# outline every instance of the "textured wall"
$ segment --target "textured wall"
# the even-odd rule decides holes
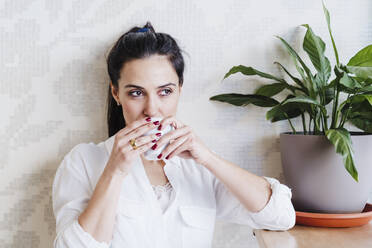
[[[298,25],[308,22],[327,42],[327,53],[334,65],[334,57],[331,49],[320,1],[297,0],[175,1],[72,0],[68,1],[38,0],[1,0],[0,5],[0,73],[1,77],[0,92],[1,119],[0,126],[0,247],[51,247],[55,234],[55,224],[51,202],[51,186],[54,174],[63,156],[75,145],[82,142],[99,142],[106,139],[105,108],[108,83],[104,56],[110,46],[120,34],[134,25],[142,25],[149,19],[157,31],[170,33],[187,52],[184,90],[179,107],[178,118],[193,127],[209,147],[228,159],[254,173],[278,178],[283,182],[277,136],[280,132],[290,130],[286,123],[271,124],[266,121],[263,110],[255,107],[237,107],[207,100],[210,96],[222,93],[250,93],[260,82],[255,78],[248,79],[241,75],[234,75],[221,83],[221,79],[231,66],[241,64],[254,66],[259,69],[278,74],[282,73],[271,63],[277,59],[287,66],[290,62],[279,42],[273,35],[283,36],[299,50],[304,32]],[[372,12],[372,3],[368,0],[328,0],[327,5],[331,13],[332,25],[341,60],[345,62],[358,50],[372,41],[372,21],[368,14]],[[217,222],[214,247],[257,247],[249,227]]]

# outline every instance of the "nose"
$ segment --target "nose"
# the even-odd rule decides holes
[[[156,117],[160,115],[159,110],[160,112],[160,105],[158,99],[155,98],[157,97],[153,97],[149,96],[147,99],[147,100],[144,107],[144,115],[151,117]]]

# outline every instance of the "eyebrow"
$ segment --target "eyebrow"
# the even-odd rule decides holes
[[[124,87],[125,88],[135,87],[133,88],[145,89],[142,87],[137,85],[129,84]],[[167,83],[167,84],[160,86],[156,87],[158,88],[162,88],[170,85],[176,86],[176,84],[172,83]]]

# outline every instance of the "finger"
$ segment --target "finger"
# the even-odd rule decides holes
[[[139,127],[131,132],[131,133],[124,135],[124,133],[120,134],[122,135],[117,134],[115,138],[115,144],[120,148],[127,145],[131,139],[135,138],[139,138],[139,136],[141,136],[145,133],[151,130],[156,128],[157,124],[156,126],[153,122],[151,122]]]
[[[154,124],[152,122],[148,122],[150,123],[147,123],[138,127],[134,130],[128,133],[124,132],[123,130],[119,131],[121,133],[117,133],[115,136],[115,141],[119,147],[127,144],[130,139],[132,139],[133,134],[134,133],[140,128],[142,132],[145,129],[149,131],[150,130],[153,128],[154,128]],[[131,134],[132,134],[130,137],[127,136]]]
[[[167,143],[171,140],[177,139],[178,137],[183,136],[191,132],[191,128],[189,126],[185,126],[176,130],[171,131],[162,136],[157,142],[157,147],[160,147]]]
[[[162,119],[162,121],[160,123],[158,130],[162,130],[165,127],[169,125],[173,126],[174,129],[177,129],[182,127],[185,126],[185,125],[174,117],[173,116],[169,116],[167,117]]]
[[[127,154],[129,153],[133,155],[138,154],[140,154],[150,149],[153,145],[152,141],[145,143],[139,146],[138,146],[136,141],[136,145],[136,149],[135,149],[131,146],[129,142],[128,143],[128,144],[121,148],[121,152],[125,154]]]
[[[135,143],[137,147],[138,147],[150,142],[151,144],[156,143],[158,136],[155,135],[157,134],[152,134],[150,135],[142,136],[138,138],[135,139]]]
[[[124,128],[120,130],[117,134],[119,136],[124,136],[129,133],[141,126],[142,126],[150,122],[151,122],[151,117],[149,120],[148,118],[150,117],[146,117],[135,121],[129,124]]]
[[[149,147],[148,149],[152,147],[153,145],[157,140],[156,138],[159,138],[154,134],[150,135],[142,136],[140,137],[135,139],[135,141],[136,149],[134,149],[132,145],[131,146],[130,141],[125,141],[125,139],[120,140],[120,148],[123,153],[129,152],[133,150],[137,150],[141,147],[143,146],[147,146]],[[127,143],[124,143],[125,142]]]
[[[130,133],[126,135],[127,140],[129,141],[131,139],[137,139],[143,136],[147,136],[149,134],[145,134],[151,131],[152,135],[153,133],[152,129],[153,130],[157,131],[155,132],[159,135],[156,137],[160,137],[161,135],[161,133],[156,130],[156,129],[158,125],[156,125],[153,123],[149,123],[147,127],[146,125],[138,128]]]
[[[146,133],[156,128],[159,125],[155,125],[153,122],[150,122],[133,130],[129,133],[128,133],[120,138],[124,141],[121,141],[125,143],[132,139],[136,139],[142,136]]]
[[[188,135],[187,135],[178,138],[167,146],[162,152],[162,157],[165,157],[170,154],[174,151],[185,142],[188,140]]]
[[[163,153],[164,158],[168,159],[168,160],[180,153],[184,151],[190,149],[188,148],[189,146],[189,137],[187,137],[187,139],[176,148],[168,154]]]
[[[136,152],[138,154],[139,154],[143,153],[147,151],[152,147],[153,143],[152,142],[148,142],[150,143],[147,143],[139,147],[136,147],[138,148],[132,151]]]

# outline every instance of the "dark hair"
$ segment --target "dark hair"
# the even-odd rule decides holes
[[[145,58],[155,54],[162,55],[166,55],[177,73],[179,80],[180,88],[183,84],[184,60],[177,42],[169,34],[163,33],[156,33],[149,20],[142,28],[138,27],[134,27],[120,37],[113,46],[110,51],[107,58],[107,68],[110,79],[114,87],[118,89],[118,81],[120,77],[120,72],[126,62],[136,59]],[[122,105],[118,106],[112,95],[110,86],[109,84],[107,107],[108,105],[107,118],[108,130],[109,138],[127,125],[123,116]]]

